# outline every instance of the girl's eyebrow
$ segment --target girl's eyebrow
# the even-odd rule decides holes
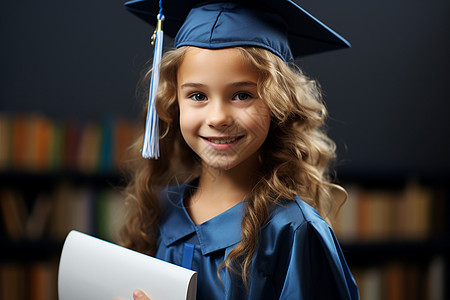
[[[241,82],[236,82],[231,84],[230,86],[235,87],[256,87],[257,85],[257,83],[256,82],[248,81],[245,81]]]
[[[231,87],[256,87],[257,85],[257,83],[256,82],[248,81],[243,81],[241,82],[234,82],[229,85]],[[187,82],[189,83],[185,83],[180,86],[180,89],[189,88],[202,88],[206,87],[206,85],[199,83],[193,83]]]
[[[201,88],[205,87],[205,85],[200,83],[191,83],[187,82],[189,83],[185,83],[180,86],[180,89],[189,88]]]

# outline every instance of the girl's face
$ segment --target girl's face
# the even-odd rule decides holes
[[[180,126],[183,137],[192,150],[201,158],[203,163],[216,169],[229,170],[249,160],[257,161],[259,150],[267,136],[270,124],[270,112],[267,106],[258,96],[257,90],[258,74],[243,58],[239,50],[231,48],[215,50],[196,48],[191,48],[186,53],[179,67],[177,75],[177,93],[180,115]]]

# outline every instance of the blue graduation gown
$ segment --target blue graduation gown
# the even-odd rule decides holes
[[[248,295],[239,275],[232,273],[230,277],[225,267],[220,270],[222,283],[217,275],[218,269],[229,253],[241,239],[240,226],[245,207],[245,200],[217,216],[199,225],[195,225],[190,218],[183,204],[184,193],[190,193],[188,183],[164,189],[161,195],[163,214],[160,224],[160,234],[156,256],[157,258],[197,271],[198,275],[197,299],[303,299],[359,299],[359,293],[353,277],[348,267],[337,240],[329,225],[321,218],[317,211],[297,197],[292,201],[286,201],[283,205],[274,207],[267,222],[261,229],[257,251],[253,257],[249,291]]]

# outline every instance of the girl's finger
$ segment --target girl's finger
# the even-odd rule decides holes
[[[133,296],[134,300],[150,300],[150,298],[148,298],[141,290],[137,290],[133,292]]]

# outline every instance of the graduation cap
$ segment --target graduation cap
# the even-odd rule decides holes
[[[285,61],[290,62],[301,56],[350,47],[349,43],[335,32],[303,9],[291,0],[230,0],[226,1],[184,0],[170,0],[158,1],[135,0],[124,3],[127,9],[146,22],[156,27],[156,45],[153,74],[150,91],[149,112],[153,109],[152,115],[147,118],[149,128],[149,122],[157,127],[158,118],[151,103],[156,94],[158,77],[156,73],[162,50],[162,22],[164,19],[164,32],[174,39],[174,47],[189,46],[211,49],[217,49],[238,46],[257,46],[270,50]],[[149,130],[150,137],[144,139],[143,156],[155,158],[159,157],[159,151],[155,146],[158,142],[159,134],[157,130]],[[146,149],[147,144],[151,140],[150,154]]]

